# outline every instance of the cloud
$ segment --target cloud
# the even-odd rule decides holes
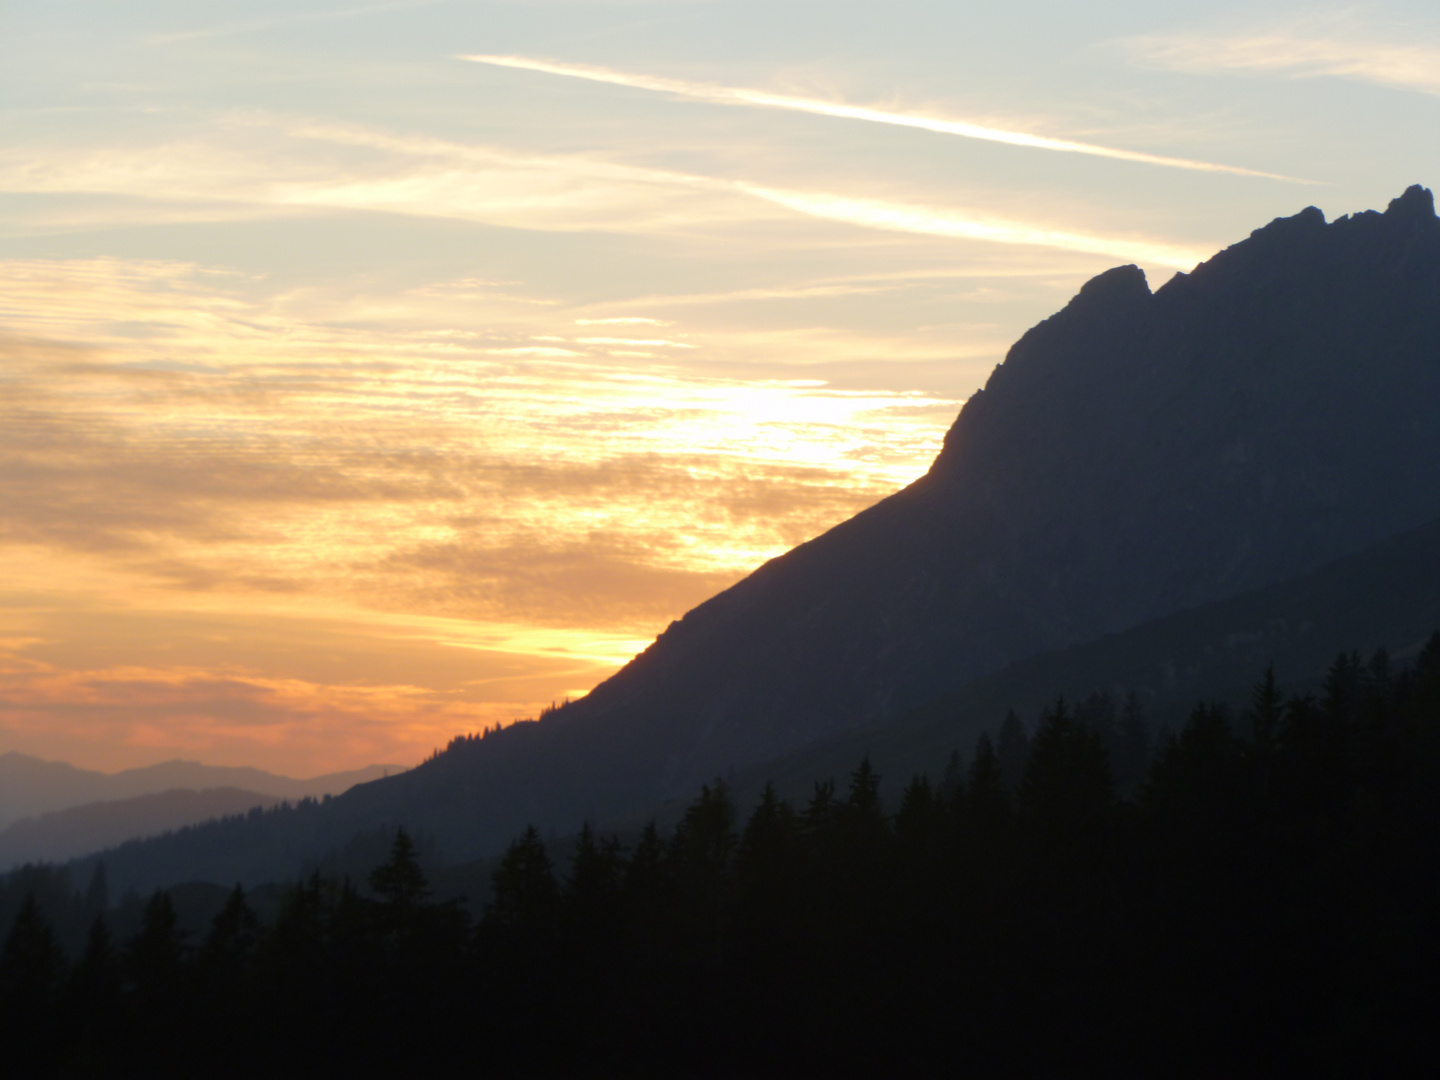
[[[1244,71],[1283,74],[1296,78],[1341,77],[1440,96],[1440,45],[1423,34],[1409,34],[1410,40],[1383,40],[1373,37],[1368,23],[1352,12],[1341,11],[1325,16],[1308,16],[1302,21],[1276,23],[1227,34],[1188,33],[1131,37],[1120,45],[1144,64],[1170,70],[1205,73]]]
[[[573,321],[578,325],[647,325],[662,326],[673,325],[669,322],[647,317],[610,317],[608,318],[578,318]]]
[[[82,763],[109,767],[153,762],[157,757],[200,756],[214,763],[258,764],[286,772],[320,772],[375,760],[414,763],[454,735],[536,712],[544,698],[479,701],[456,700],[414,685],[360,686],[275,678],[219,666],[214,668],[134,667],[46,671],[23,676],[0,674],[0,738]],[[538,684],[562,685],[607,673],[605,668],[572,662],[507,679],[523,694]]]
[[[36,221],[52,217],[51,228],[136,222],[228,220],[348,211],[449,219],[540,231],[590,231],[644,233],[723,230],[732,224],[780,218],[727,185],[685,173],[618,164],[579,154],[539,154],[393,134],[366,128],[254,114],[230,114],[194,137],[144,145],[33,148],[14,143],[0,149],[0,191],[26,194],[121,197],[122,202],[101,207],[64,206],[25,214],[25,227],[34,230]],[[374,151],[357,160],[356,151]]]
[[[1161,266],[1188,270],[1214,253],[1209,248],[1187,247],[1153,239],[1078,232],[1032,223],[873,200],[781,190],[744,184],[744,191],[803,213],[865,227],[942,237],[1044,247],[1071,251],[1103,254]]]
[[[369,321],[357,325],[346,310],[303,311],[247,294],[256,284],[177,264],[0,262],[0,319],[14,330],[0,341],[0,547],[44,555],[10,557],[0,581],[71,579],[79,564],[115,598],[172,604],[186,597],[262,607],[343,602],[388,612],[405,609],[548,626],[583,625],[643,636],[735,575],[840,521],[924,470],[958,402],[909,393],[833,391],[820,380],[723,379],[666,366],[662,371],[592,363],[619,338],[580,339],[565,349],[522,344],[548,325],[571,326],[574,315],[542,306],[474,306],[463,289],[444,317],[470,319],[438,339],[408,331],[414,315],[393,298],[385,311],[355,297]],[[463,552],[468,568],[499,560],[513,583],[466,587],[434,552]],[[420,290],[423,303],[448,294],[444,288]],[[701,334],[681,355],[705,352]]]
[[[573,539],[532,529],[519,536],[507,529],[503,546],[488,542],[487,529],[478,523],[452,542],[424,544],[392,554],[378,570],[404,579],[387,589],[387,600],[395,587],[414,589],[413,599],[427,608],[470,618],[525,617],[539,624],[579,626],[662,624],[737,581],[742,573],[686,568],[680,548],[668,534],[613,529]]]
[[[664,339],[640,339],[605,337],[581,337],[576,339],[578,343],[591,344],[621,345],[693,350],[697,347],[692,344],[671,341]]]
[[[457,57],[475,63],[544,73],[669,94],[676,97],[718,104],[772,108],[891,125],[1029,148],[1102,157],[1121,161],[1190,170],[1263,178],[1294,183],[1314,183],[1303,179],[1216,163],[1146,153],[990,127],[969,122],[875,109],[816,99],[777,94],[771,92],[616,71],[605,67],[565,63],[519,56],[475,54]]]
[[[18,146],[0,152],[0,190],[40,194],[117,195],[178,205],[184,221],[211,212],[216,219],[301,213],[380,212],[544,231],[588,231],[675,235],[683,231],[731,241],[745,225],[770,225],[788,215],[932,237],[1095,253],[1153,264],[1188,268],[1211,253],[1152,239],[1081,231],[1037,221],[1004,220],[971,210],[928,208],[831,192],[798,190],[605,161],[583,155],[531,154],[390,133],[354,126],[248,115],[221,126],[232,137],[216,142],[197,138],[154,147],[117,147],[37,154]],[[363,165],[342,156],[333,160],[303,147],[317,143],[336,149],[361,148],[380,152],[380,158]],[[123,220],[131,211],[127,205],[114,211]]]

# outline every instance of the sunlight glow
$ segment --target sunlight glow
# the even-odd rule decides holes
[[[926,469],[959,402],[916,393],[837,390],[822,379],[738,379],[616,361],[611,344],[649,345],[699,358],[721,341],[674,318],[687,340],[565,336],[578,322],[633,318],[475,292],[474,281],[439,282],[375,304],[356,296],[343,306],[259,292],[256,279],[181,263],[103,259],[0,261],[0,553],[0,728],[33,748],[88,738],[112,763],[147,759],[174,729],[168,752],[253,762],[283,748],[291,768],[318,771],[372,760],[413,761],[455,733],[532,715],[561,688],[602,679],[644,647],[665,622],[772,558],[912,480]],[[92,642],[93,627],[120,627]]]

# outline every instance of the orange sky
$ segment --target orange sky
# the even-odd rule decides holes
[[[1288,14],[1223,0],[1198,13],[1152,4],[900,5],[863,0],[552,2],[137,0],[124,4],[0,4],[0,747],[110,770],[178,756],[302,775],[378,762],[411,765],[456,734],[532,715],[551,701],[587,691],[698,601],[924,473],[957,410],[1026,328],[1056,310],[1094,273],[1136,261],[1156,284],[1266,221],[1316,201],[1332,215],[1374,205],[1440,173],[1436,126],[1440,20],[1419,0]]]
[[[26,750],[106,767],[178,754],[309,772],[380,760],[409,764],[454,734],[521,717],[566,694],[580,695],[648,642],[666,622],[755,566],[910,480],[930,458],[957,402],[921,393],[832,389],[820,380],[708,378],[635,361],[714,347],[709,335],[657,305],[626,316],[512,299],[503,285],[450,281],[342,306],[366,309],[360,326],[325,298],[256,295],[233,275],[176,263],[99,259],[0,262],[7,464],[0,515],[0,724]]]

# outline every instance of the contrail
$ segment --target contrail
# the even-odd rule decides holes
[[[1176,245],[1147,238],[1108,236],[1050,229],[1030,223],[987,217],[969,217],[930,208],[821,194],[779,190],[737,182],[735,189],[803,214],[881,230],[1042,247],[1119,257],[1188,271],[1211,255],[1213,251]]]
[[[464,60],[494,66],[533,71],[652,91],[719,104],[775,108],[905,127],[1018,146],[1074,153],[1152,165],[1269,179],[1311,185],[1317,182],[1279,174],[1202,161],[1151,154],[988,127],[967,122],[885,111],[823,100],[776,94],[765,91],[621,72],[597,66],[564,63],[517,56],[476,54],[457,57]]]

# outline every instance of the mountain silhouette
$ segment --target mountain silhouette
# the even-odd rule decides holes
[[[772,562],[688,614],[626,668],[550,720],[554,729],[586,725],[665,745],[657,781],[677,795],[737,763],[767,759],[841,728],[874,722],[1031,654],[1062,647],[1292,576],[1440,515],[1440,228],[1430,191],[1416,186],[1387,208],[1327,223],[1317,208],[1279,219],[1152,294],[1140,269],[1120,266],[1088,282],[1064,310],[1027,332],[958,416],[930,473],[908,488]]]
[[[528,823],[563,831],[693,792],[703,781],[890,718],[1022,660],[1293,578],[1440,517],[1440,225],[1430,191],[1413,186],[1387,208],[1329,222],[1313,207],[1274,222],[1153,292],[1136,266],[1115,268],[1088,282],[1064,309],[1027,332],[962,410],[930,472],[904,490],[766,565],[674,623],[645,651],[586,697],[535,721],[465,740],[401,777],[365,784],[323,805],[177,835],[144,856],[145,865],[266,866],[265,846],[314,855],[382,822],[404,822],[431,835],[452,860],[495,851]]]

